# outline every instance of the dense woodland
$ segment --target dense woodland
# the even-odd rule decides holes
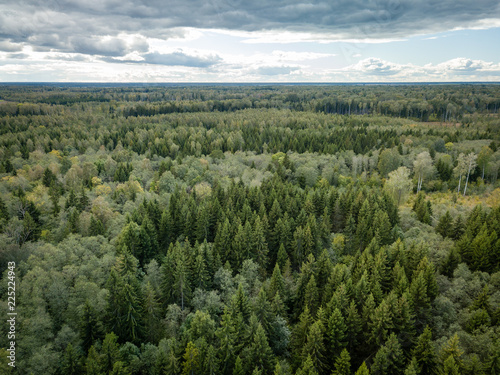
[[[8,262],[16,262],[16,370],[7,365],[7,323],[0,324],[0,374],[95,375],[195,375],[500,374],[500,85],[237,86],[139,87],[0,86],[0,310],[7,312]]]

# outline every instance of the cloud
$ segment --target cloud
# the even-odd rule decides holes
[[[285,66],[263,66],[258,68],[257,68],[255,72],[260,75],[267,76],[286,75],[291,74],[291,73],[300,69],[299,67]]]
[[[19,44],[12,43],[8,41],[0,41],[0,51],[9,52],[18,52],[23,50],[23,46]]]
[[[143,55],[144,61],[149,64],[155,64],[171,66],[180,66],[193,67],[204,68],[212,66],[220,62],[221,58],[217,55],[201,56],[196,56],[187,54],[181,51],[176,51],[176,52],[161,54],[163,53],[156,52],[150,53]]]
[[[419,34],[429,34],[442,31],[469,28],[488,28],[500,26],[500,3],[496,0],[444,0],[437,2],[433,0],[381,0],[368,2],[363,0],[265,0],[247,1],[225,0],[172,0],[167,3],[159,0],[103,0],[95,1],[73,0],[28,0],[20,2],[0,0],[0,39],[29,45],[34,49],[50,49],[62,52],[77,52],[91,55],[122,56],[134,49],[143,53],[146,44],[135,46],[123,40],[119,34],[141,35],[145,38],[171,38],[182,33],[182,28],[218,29],[240,32],[262,33],[254,41],[261,43],[267,40],[282,42],[311,40],[360,42],[364,43],[397,40]]]
[[[366,74],[373,75],[384,75],[384,76],[397,74],[402,71],[404,67],[401,65],[385,61],[381,59],[375,58],[368,58],[363,60],[345,69],[349,70],[362,72]]]
[[[452,81],[484,81],[493,80],[500,75],[500,64],[460,57],[436,64],[427,64],[422,66],[411,64],[400,64],[371,57],[360,61],[357,63],[336,71],[349,74],[354,80],[363,81],[370,81],[373,79],[380,81],[406,82],[410,81],[437,81],[441,82]]]
[[[119,63],[137,63],[170,66],[179,66],[201,68],[207,68],[222,62],[222,60],[219,56],[214,54],[202,55],[195,53],[186,53],[181,50],[177,50],[169,53],[152,52],[140,55],[141,54],[136,54],[130,58],[125,58],[105,57],[101,60],[108,62]]]
[[[456,58],[437,65],[438,69],[462,73],[467,73],[474,72],[480,70],[487,70],[493,66],[493,64],[489,63],[479,60],[474,60],[466,58]]]
[[[9,54],[6,56],[10,59],[16,59],[20,60],[29,58],[30,56],[28,54],[22,53],[11,53],[13,54]]]

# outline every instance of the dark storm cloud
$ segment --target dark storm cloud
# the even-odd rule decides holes
[[[357,39],[396,38],[411,35],[449,30],[459,27],[472,27],[486,19],[500,19],[500,3],[496,0],[443,0],[437,2],[433,0],[287,0],[234,0],[172,0],[167,2],[158,0],[46,0],[28,0],[20,2],[9,0],[0,0],[0,41],[9,39],[13,42],[22,42],[43,50],[48,48],[63,52],[78,52],[91,55],[120,56],[132,51],[145,53],[145,45],[132,45],[120,39],[119,34],[138,34],[148,37],[168,38],[184,27],[211,28],[251,31],[282,30],[330,34],[334,38]]]

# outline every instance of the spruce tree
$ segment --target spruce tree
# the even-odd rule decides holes
[[[440,218],[436,227],[436,232],[440,234],[444,237],[452,237],[453,233],[452,234],[453,226],[453,222],[450,214],[447,210],[446,213],[440,217]]]
[[[432,340],[432,334],[431,329],[427,326],[419,337],[415,346],[412,351],[412,354],[418,366],[419,373],[423,375],[430,375],[435,373],[437,363],[435,350],[431,340]]]
[[[346,345],[347,337],[347,327],[344,321],[344,319],[339,309],[335,308],[328,319],[327,336],[328,347],[329,358],[334,358],[338,356]]]
[[[184,361],[182,375],[194,375],[198,374],[201,366],[199,355],[199,351],[195,344],[188,342],[185,352],[183,356]]]
[[[356,372],[355,375],[369,375],[370,373],[370,372],[367,367],[365,362],[363,362]]]
[[[332,373],[332,375],[349,375],[351,374],[350,370],[351,366],[350,361],[351,359],[349,353],[346,349],[343,349],[341,353],[337,358],[335,361],[335,369]]]
[[[325,355],[325,349],[323,333],[323,329],[321,321],[317,321],[312,324],[307,335],[306,342],[302,350],[302,354],[301,358],[304,361],[311,358],[313,365],[315,369],[318,373],[322,373],[327,366]]]
[[[370,372],[375,375],[397,375],[403,373],[404,369],[404,355],[401,349],[401,346],[396,335],[392,333],[385,344],[379,349],[376,355]]]

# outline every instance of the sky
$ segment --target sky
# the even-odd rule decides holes
[[[435,82],[500,81],[500,1],[494,0],[196,0],[0,0],[0,82],[298,82],[333,83],[366,82]]]

